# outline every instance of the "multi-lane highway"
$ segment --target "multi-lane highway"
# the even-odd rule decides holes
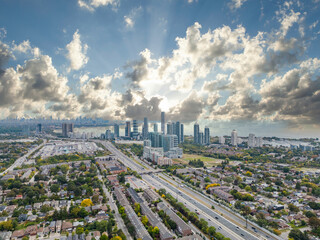
[[[269,233],[254,225],[249,226],[250,230],[244,228],[243,221],[239,216],[233,215],[229,212],[223,211],[236,220],[234,221],[229,221],[226,217],[211,209],[207,206],[216,205],[211,199],[207,198],[201,194],[193,191],[187,188],[179,189],[179,182],[169,179],[167,175],[159,174],[160,178],[155,174],[150,174],[141,176],[145,182],[156,189],[163,188],[165,189],[174,196],[179,198],[179,201],[183,202],[191,211],[197,211],[200,217],[208,221],[209,226],[214,226],[220,232],[231,239],[244,239],[248,240],[269,239],[282,239],[270,233]],[[101,141],[102,144],[112,153],[117,156],[122,163],[133,170],[139,172],[143,172],[145,168],[141,167],[146,164],[141,161],[141,165],[135,162],[120,151],[109,142]],[[163,178],[170,181],[170,183],[163,180]]]

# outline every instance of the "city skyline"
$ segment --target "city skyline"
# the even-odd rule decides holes
[[[142,121],[145,116],[151,122],[161,122],[161,112],[165,113],[165,121],[183,122],[185,133],[192,134],[194,122],[208,127],[213,135],[229,134],[234,128],[242,135],[253,133],[259,136],[300,137],[320,137],[320,114],[319,35],[319,1],[286,1],[282,2],[243,0],[213,1],[189,0],[171,1],[85,0],[37,2],[27,2],[19,0],[9,1],[1,0],[0,17],[0,120],[9,117],[34,117],[75,118],[81,116],[116,121],[132,119]],[[159,124],[158,131],[166,131],[166,126]]]

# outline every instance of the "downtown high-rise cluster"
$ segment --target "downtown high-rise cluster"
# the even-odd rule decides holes
[[[210,143],[210,129],[206,126],[204,129],[204,133],[202,132],[200,132],[199,124],[197,123],[195,123],[194,126],[194,144],[205,145],[209,145]]]

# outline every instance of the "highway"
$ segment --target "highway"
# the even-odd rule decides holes
[[[183,194],[177,189],[176,189],[169,184],[162,180],[156,176],[152,176],[146,175],[143,177],[146,182],[157,189],[163,188],[174,197],[178,199],[178,201],[183,203],[189,210],[194,212],[198,212],[199,219],[203,218],[205,220],[208,222],[208,226],[214,226],[218,232],[222,233],[225,237],[229,237],[231,239],[245,239],[244,236],[238,235],[232,231],[231,231],[226,227],[224,225],[219,218],[221,217],[219,215],[218,219],[216,219],[209,214],[212,212],[210,209],[207,209],[198,202],[197,202],[193,199]],[[246,238],[249,240],[253,239],[255,240],[259,238]]]
[[[210,207],[210,206],[214,205],[215,209],[224,216],[228,219],[232,219],[233,222],[237,222],[237,225],[240,226],[244,227],[246,226],[246,222],[244,218],[242,216],[238,216],[237,214],[232,212],[224,206],[219,204],[205,195],[205,194],[200,193],[190,188],[184,184],[184,188],[180,188],[180,190],[190,196],[194,196],[200,201],[206,205]],[[283,239],[282,238],[271,233],[267,230],[262,228],[256,224],[249,221],[248,222],[248,229],[255,235],[263,236],[266,239],[276,239],[278,240]],[[169,182],[175,186],[179,187],[179,186],[184,183],[178,178],[176,176],[174,180],[165,174],[160,174],[158,175],[163,177],[168,182]]]
[[[43,139],[43,143],[38,146],[35,148],[29,150],[28,153],[23,156],[19,158],[8,168],[4,171],[0,173],[0,176],[2,176],[8,172],[12,171],[13,170],[15,169],[13,168],[19,167],[24,163],[31,154],[39,149],[45,145],[47,141],[46,139]]]
[[[269,239],[282,239],[262,230],[258,227],[256,227],[257,234],[256,232],[255,234],[253,229],[248,230],[244,228],[243,222],[239,220],[240,218],[234,214],[227,212],[225,213],[230,217],[236,221],[232,222],[207,206],[216,205],[211,199],[207,198],[201,194],[196,192],[187,192],[188,194],[184,193],[184,191],[190,191],[192,190],[185,188],[182,192],[179,188],[179,183],[171,179],[167,176],[163,174],[158,175],[173,183],[170,184],[154,174],[150,175],[142,175],[143,180],[148,184],[157,189],[164,188],[174,196],[180,198],[179,201],[183,202],[189,209],[193,211],[197,209],[201,217],[208,221],[209,226],[213,226],[216,227],[217,231],[220,232],[231,239],[244,239],[248,240]],[[144,171],[144,168],[129,158],[115,147],[110,142],[104,141],[100,141],[112,154],[116,155],[121,162],[128,167],[135,171],[140,172]],[[144,164],[141,160],[141,164],[145,165]],[[150,166],[147,167],[151,168]]]

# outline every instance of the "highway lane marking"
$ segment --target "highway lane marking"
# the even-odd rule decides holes
[[[110,148],[112,148],[117,154],[115,155],[119,155],[125,159],[122,159],[124,165],[129,165],[134,166],[134,168],[130,167],[130,168],[135,169],[139,168],[130,160],[133,160],[124,154],[118,149],[110,143],[108,142],[103,142],[107,145],[108,145],[110,151],[111,151]],[[221,211],[216,210],[222,217],[232,225],[234,225],[238,226],[238,223],[233,221],[233,219],[231,219],[227,216],[221,214],[224,214],[220,212]],[[257,236],[253,235],[250,231],[249,229],[243,229],[241,224],[240,226],[242,230],[243,231],[255,238],[257,238]],[[196,197],[193,197],[197,200],[203,204],[201,205],[203,205],[208,208],[212,208],[210,207],[212,206],[204,202],[200,199]],[[186,195],[190,196],[190,193],[189,193],[184,190],[182,190]],[[168,181],[165,179],[164,179],[165,181],[170,183],[172,186],[178,188],[172,184],[174,183]],[[263,237],[260,234],[258,238]],[[160,177],[163,179],[163,177],[159,176]],[[140,165],[142,164],[136,163]],[[132,161],[136,162],[135,160]],[[130,164],[126,163],[129,162]],[[264,231],[259,230],[262,232]],[[140,170],[135,170],[138,171]],[[179,190],[181,191],[180,188]]]
[[[197,200],[210,210],[212,211],[211,206],[200,199],[194,195],[192,195],[182,188],[177,187],[171,182],[165,179],[164,177],[160,176],[158,176],[162,179],[167,182],[174,187],[175,187],[180,191],[184,192],[184,194]],[[228,216],[228,218],[219,211],[216,211],[220,213],[221,217],[222,217],[228,222],[233,225],[239,226],[237,225],[239,224],[235,224],[234,221],[230,221],[229,218]],[[245,232],[250,235],[256,239],[258,238],[258,240],[260,236],[258,237],[249,232],[249,231],[242,228],[242,224],[241,227],[241,229]]]
[[[252,235],[253,236],[260,238],[266,239],[265,237],[259,234],[256,234],[259,236],[255,236],[256,233],[253,233],[248,227],[246,230],[244,229],[242,224],[239,225],[235,220],[232,219],[231,220],[229,216],[225,215],[223,215],[226,220],[228,220],[239,226],[246,232],[246,231]],[[239,216],[234,214],[229,210],[225,208],[224,208],[216,203],[211,199],[208,199],[206,200],[212,202],[212,204],[215,204],[222,208],[226,211],[233,215],[239,219],[243,221],[245,221],[245,220],[240,218]],[[262,233],[272,237],[274,239],[278,239],[276,238],[275,238],[263,229],[259,228],[259,229]],[[197,192],[189,187],[188,186],[188,190],[200,195],[201,194]],[[171,184],[172,185],[173,185],[172,183],[160,176],[158,177],[160,177]],[[201,201],[202,203],[211,208],[212,207],[202,201]],[[223,214],[223,213],[216,209],[215,209],[218,213]],[[252,223],[248,222],[249,227],[250,225],[250,224],[255,227]],[[187,194],[190,195],[190,193],[186,193],[185,189],[184,191],[186,195]],[[208,197],[204,195],[200,197]]]
[[[224,227],[224,231],[225,231],[231,235],[232,236],[236,238],[234,239],[245,239],[238,235],[230,229],[225,226]],[[212,219],[211,222],[215,222],[217,226],[223,225],[217,221],[217,220],[213,218],[209,215],[201,210],[203,216],[208,217],[206,218]],[[158,182],[159,186],[161,186],[162,185],[165,189],[169,190],[174,196],[175,192],[174,191],[163,184]],[[183,198],[184,200],[188,202],[191,207],[192,208],[197,209],[195,205],[187,199]],[[149,178],[150,178],[154,181],[158,181],[150,176],[145,176]],[[151,185],[148,181],[147,183],[150,185]],[[200,228],[199,230],[201,231]]]

